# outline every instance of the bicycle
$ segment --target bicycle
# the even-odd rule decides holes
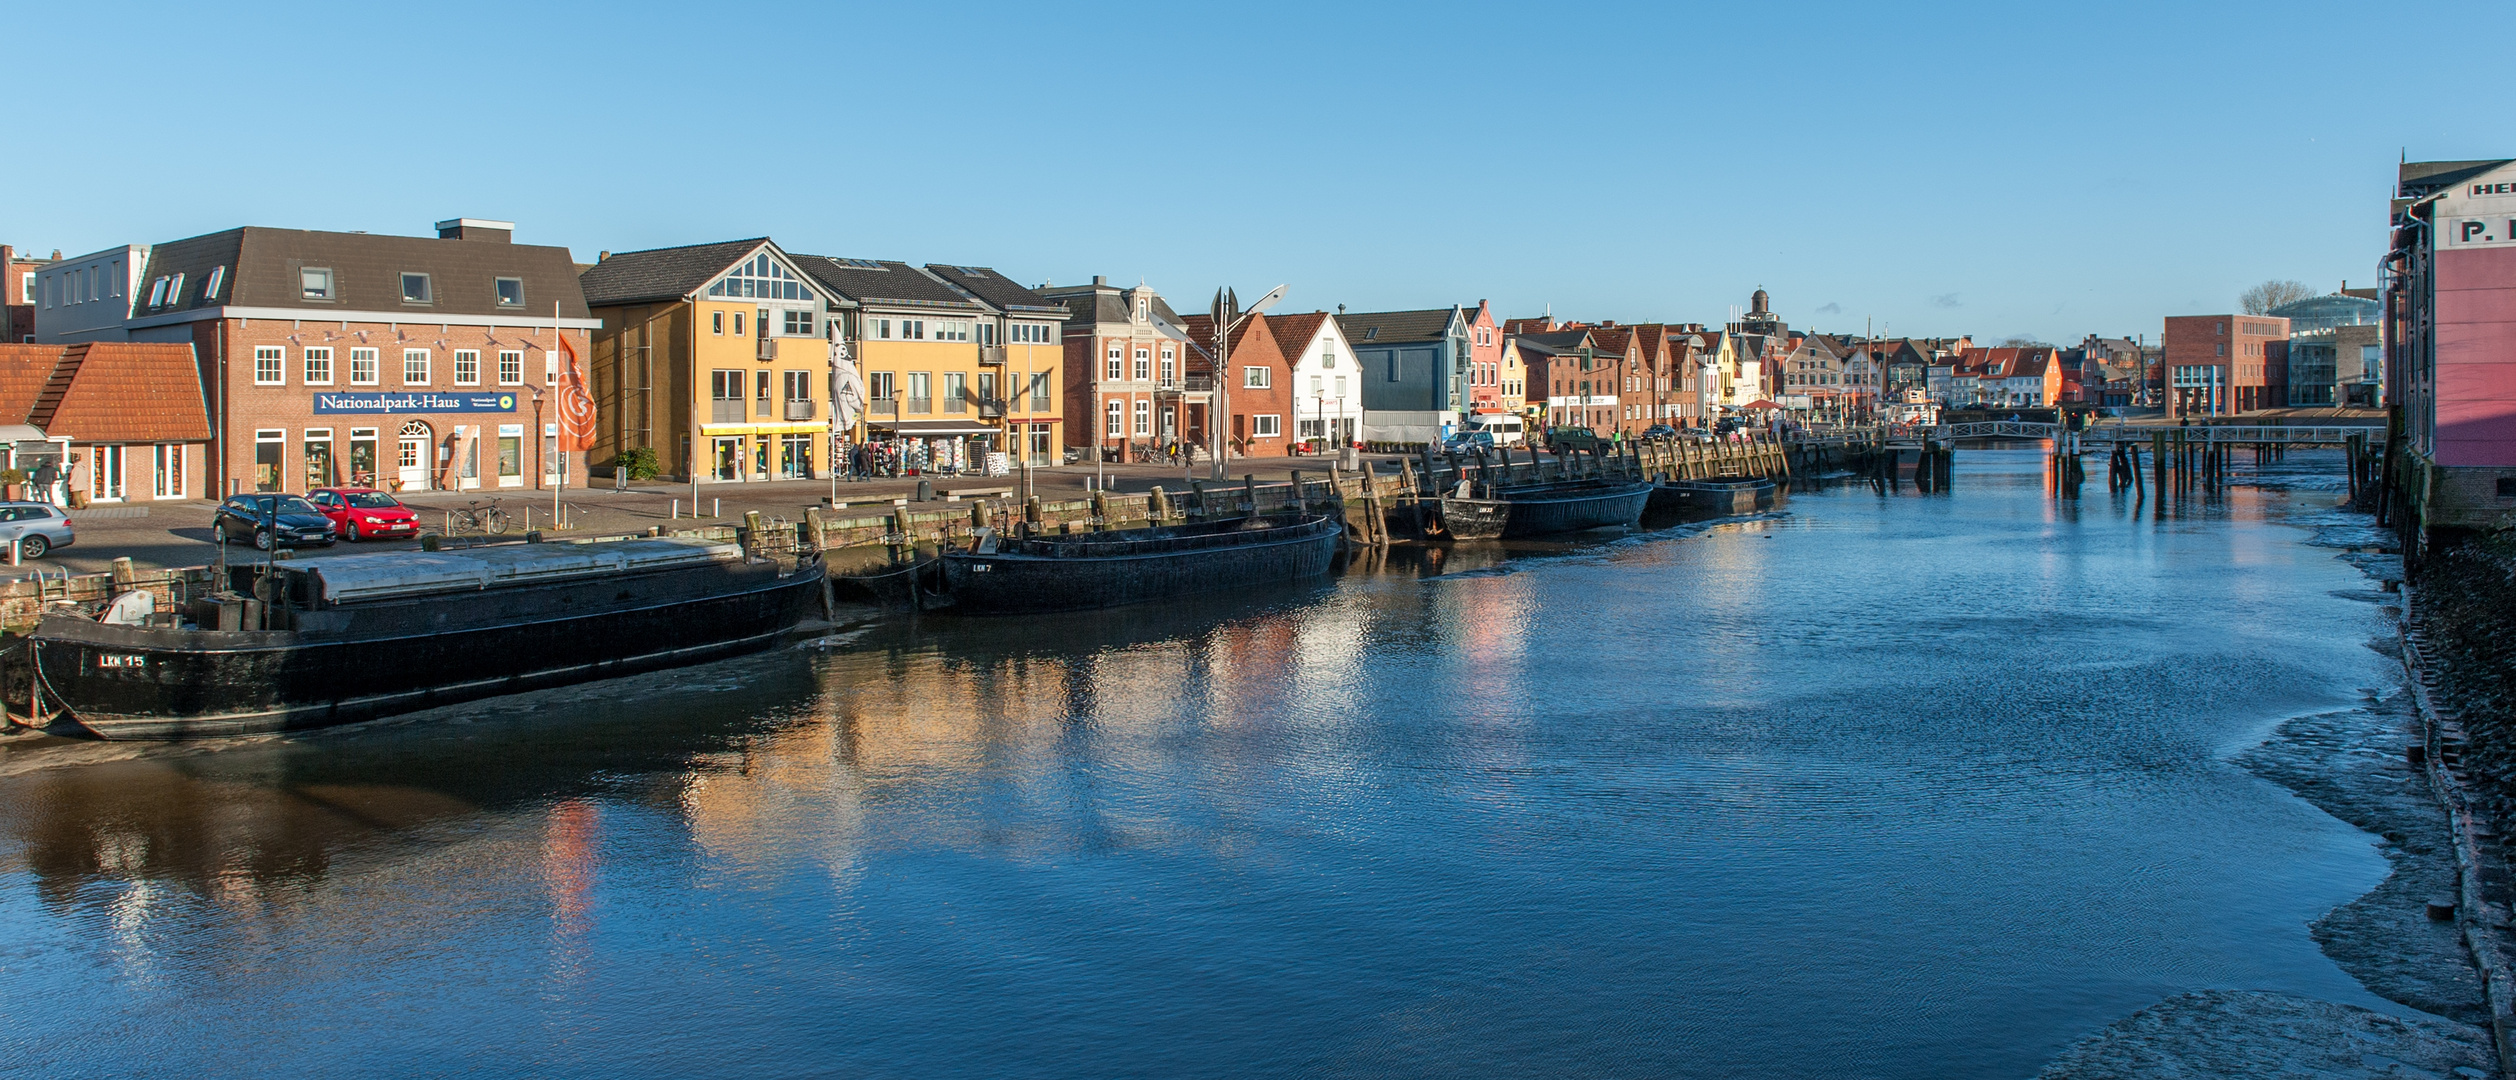
[[[493,499],[485,506],[477,500],[464,507],[452,511],[452,521],[458,531],[477,532],[487,535],[502,535],[509,529],[511,521]]]

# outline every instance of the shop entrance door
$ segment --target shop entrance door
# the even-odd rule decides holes
[[[738,481],[742,479],[743,462],[742,439],[738,437],[719,437],[714,440],[714,479],[718,481]]]
[[[396,478],[400,481],[400,491],[424,491],[429,489],[429,450],[433,442],[431,430],[425,422],[414,420],[402,426],[398,437]]]

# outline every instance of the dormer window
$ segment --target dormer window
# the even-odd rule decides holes
[[[520,278],[508,277],[495,278],[495,293],[497,306],[504,308],[522,308],[525,304],[524,284]]]
[[[169,279],[165,302],[169,306],[180,304],[185,275],[181,273],[173,274]]]
[[[1149,300],[1139,297],[1136,302],[1136,312],[1135,317],[1138,322],[1145,321],[1149,318]]]
[[[335,287],[333,271],[327,268],[305,268],[300,271],[301,281],[301,296],[306,299],[329,300],[335,298]]]
[[[427,304],[433,302],[433,295],[430,275],[426,273],[404,272],[400,276],[402,302],[416,304]]]
[[[218,300],[223,284],[225,267],[221,265],[213,269],[205,284],[202,297],[205,302]]]

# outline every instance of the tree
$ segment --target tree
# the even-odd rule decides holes
[[[2010,348],[2039,347],[2050,347],[2046,343],[2029,336],[2015,335],[2001,341],[1999,347]]]
[[[2279,307],[2317,295],[2311,287],[2293,280],[2269,280],[2247,290],[2239,296],[2242,312],[2250,315],[2264,315]]]

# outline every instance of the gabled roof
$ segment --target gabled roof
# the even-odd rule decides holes
[[[1566,330],[1552,332],[1511,335],[1519,344],[1524,353],[1545,356],[1552,356],[1575,351],[1590,346],[1590,330]]]
[[[1068,318],[1069,313],[1065,306],[1015,282],[990,268],[941,264],[926,264],[927,271],[1000,311],[1008,313],[1060,319]]]
[[[1357,348],[1396,343],[1438,342],[1444,340],[1456,314],[1455,308],[1340,314],[1337,318],[1343,335],[1350,345]]]
[[[767,237],[612,254],[583,272],[578,279],[587,305],[606,306],[676,300],[689,296],[765,245],[775,247]]]
[[[379,234],[245,227],[151,246],[130,317],[142,319],[201,309],[227,307],[298,309],[317,319],[336,312],[410,312],[410,321],[426,321],[433,315],[549,318],[554,300],[565,318],[588,319],[575,264],[565,247],[514,244],[499,240],[420,237]],[[432,297],[428,303],[405,303],[401,290],[403,273],[428,273]],[[333,297],[307,298],[301,270],[330,269]],[[495,278],[521,278],[526,302],[521,308],[500,306]],[[157,280],[181,274],[181,289],[152,307],[148,302]]]
[[[1296,364],[1311,344],[1328,324],[1330,317],[1326,311],[1265,316],[1271,325],[1270,331],[1288,366]]]
[[[976,312],[982,306],[938,278],[904,262],[795,254],[791,256],[796,266],[829,291],[862,304],[889,304]]]
[[[1634,337],[1633,329],[1624,327],[1610,328],[1602,327],[1591,332],[1594,348],[1601,353],[1611,353],[1621,357],[1627,354]]]
[[[1125,324],[1134,320],[1123,294],[1129,290],[1103,283],[1060,287],[1044,287],[1035,291],[1051,302],[1063,304],[1070,313],[1069,318],[1080,322],[1094,324]],[[1151,293],[1149,308],[1156,321],[1178,326],[1182,320],[1159,293]]]
[[[52,436],[83,442],[171,443],[209,441],[211,429],[193,350],[189,343],[93,342],[68,345],[0,345],[0,424],[28,424]]]
[[[1271,362],[1285,359],[1266,324],[1272,321],[1266,315],[1258,314],[1242,320],[1233,330],[1230,344],[1235,362],[1246,364],[1253,359],[1263,362]],[[1194,357],[1208,361],[1213,359],[1213,321],[1210,315],[1201,313],[1187,316],[1178,324],[1185,332]],[[1266,348],[1265,356],[1253,358],[1243,353],[1254,334]]]

